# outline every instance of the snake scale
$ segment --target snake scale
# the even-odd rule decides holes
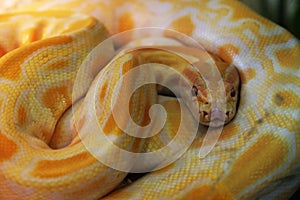
[[[126,1],[116,0],[63,0],[45,1],[21,1],[15,8],[6,9],[0,16],[0,193],[0,199],[8,200],[79,199],[286,199],[300,186],[300,71],[300,48],[299,41],[284,29],[258,15],[237,1],[231,0],[151,0],[147,1],[131,0]],[[79,130],[92,133],[89,111],[90,102],[83,100],[72,102],[73,87],[78,69],[90,52],[100,43],[108,37],[125,31],[145,27],[154,27],[176,31],[192,38],[220,61],[237,67],[241,82],[238,109],[235,118],[224,127],[216,145],[203,159],[198,156],[205,137],[205,129],[200,128],[197,136],[183,155],[166,167],[149,173],[124,187],[118,187],[127,173],[108,167],[97,160],[86,148],[81,139],[87,135],[79,136],[74,127],[70,124],[72,113],[69,107],[74,103],[75,115],[79,117]],[[101,78],[102,89],[96,95],[105,102],[107,98],[111,98],[110,85],[117,81],[115,76],[120,75],[118,68],[110,69],[104,68],[97,77]],[[172,135],[180,117],[178,103],[167,99],[162,102],[170,114],[171,120],[167,122],[166,132]],[[100,118],[108,121],[104,129],[109,132],[111,138],[121,137],[118,129],[111,125],[112,121],[108,109],[100,103],[95,106]],[[133,143],[131,151],[137,151],[141,141],[127,137],[123,138],[125,149]],[[130,64],[128,56],[124,54],[114,65],[121,64],[124,74]],[[150,97],[141,89],[140,95],[135,95],[136,100],[147,102]],[[145,112],[138,112],[132,117],[137,121],[144,116]],[[158,51],[166,60],[171,51]],[[113,163],[115,156],[106,152]],[[143,50],[137,50],[132,53],[142,54]],[[154,138],[153,142],[159,142],[159,138]],[[147,119],[140,124],[148,124]],[[186,119],[193,121],[187,114]],[[128,41],[134,35],[128,35]],[[79,91],[77,99],[82,95]],[[110,52],[110,47],[104,51]],[[194,95],[198,92],[196,87]]]

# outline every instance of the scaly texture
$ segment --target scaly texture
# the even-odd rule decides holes
[[[300,75],[299,71],[300,59],[300,46],[298,40],[285,30],[252,12],[237,1],[222,0],[174,1],[170,0],[134,1],[77,0],[55,1],[35,1],[25,7],[20,7],[18,12],[0,15],[0,36],[0,106],[0,199],[97,199],[106,195],[104,199],[250,199],[258,198],[271,199],[286,199],[299,186],[300,148],[299,124],[300,116]],[[67,147],[54,150],[48,146],[58,120],[72,103],[72,87],[76,75],[76,71],[87,54],[108,35],[112,35],[130,29],[150,26],[172,29],[190,36],[202,45],[205,49],[237,67],[241,78],[241,91],[238,112],[233,121],[224,128],[216,146],[205,158],[199,158],[199,152],[204,136],[200,135],[181,158],[167,167],[150,173],[126,187],[105,195],[117,186],[127,174],[101,165],[85,148],[75,133],[71,136],[71,142]],[[173,111],[179,109],[177,103],[167,102],[166,107]],[[177,120],[177,114],[173,113],[173,121]],[[168,131],[172,132],[173,128],[170,124]],[[103,23],[103,27],[97,20]],[[139,146],[139,140],[135,144]]]

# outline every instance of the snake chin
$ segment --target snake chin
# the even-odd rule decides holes
[[[200,124],[207,126],[215,127],[219,127],[223,126],[227,124],[232,120],[234,115],[236,114],[231,111],[224,111],[226,112],[217,109],[210,112],[204,111],[200,111]]]

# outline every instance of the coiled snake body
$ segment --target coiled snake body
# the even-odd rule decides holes
[[[299,72],[300,58],[300,48],[298,40],[282,28],[257,15],[237,1],[220,0],[180,1],[162,0],[140,1],[70,0],[68,1],[37,1],[15,9],[0,16],[0,174],[0,199],[182,199],[283,199],[290,196],[299,186],[300,148],[299,124],[300,116],[300,76]],[[198,134],[184,154],[171,164],[161,169],[151,172],[134,182],[124,187],[117,188],[127,173],[107,166],[97,159],[83,141],[94,131],[95,120],[90,109],[95,109],[96,120],[104,126],[103,130],[113,141],[123,148],[134,152],[141,151],[145,152],[162,147],[161,138],[155,137],[148,140],[135,139],[130,136],[124,136],[112,117],[109,106],[113,95],[111,90],[125,72],[129,71],[136,61],[130,55],[144,55],[137,61],[144,63],[143,59],[176,66],[176,62],[189,63],[198,56],[186,60],[182,58],[189,51],[198,52],[195,47],[184,47],[187,51],[177,53],[176,47],[165,46],[166,50],[157,50],[153,57],[147,57],[147,50],[137,49],[112,62],[106,60],[105,53],[110,54],[114,47],[108,46],[96,57],[89,57],[97,61],[85,74],[83,81],[76,85],[75,80],[82,62],[89,63],[86,57],[95,47],[109,36],[128,30],[145,27],[154,27],[176,31],[192,38],[213,55],[215,63],[220,70],[224,66],[235,66],[239,72],[241,84],[239,93],[236,83],[230,82],[225,87],[227,102],[236,101],[239,94],[239,107],[235,117],[235,103],[225,109],[206,110],[203,105],[210,99],[204,94],[207,87],[191,78],[194,85],[189,92],[203,103],[199,111],[203,118],[213,116],[213,112],[227,119],[228,124],[224,127],[216,145],[204,158],[198,157],[205,139],[205,128],[200,127]],[[149,107],[158,97],[150,97],[156,90],[149,86],[150,90],[141,88],[132,98],[130,109],[133,120],[144,127],[149,123],[148,111],[133,106]],[[169,118],[162,133],[173,138],[180,122],[179,102],[167,98],[160,100],[167,111]],[[108,154],[109,162],[119,162],[116,155],[107,151],[105,143],[100,146],[91,146]],[[194,118],[182,111],[187,123],[184,130],[187,135]],[[84,99],[85,90],[81,90],[74,96],[74,87],[86,88],[92,81],[91,92],[87,92],[86,97],[92,97]],[[116,45],[120,46],[135,37],[134,32],[128,32],[125,38]],[[171,34],[167,31],[162,31],[162,35],[181,41],[182,39]],[[102,63],[110,62],[115,68],[99,68]],[[231,72],[227,80],[238,80],[236,72]],[[118,101],[122,101],[122,92],[115,94]],[[188,78],[189,70],[178,68]],[[93,106],[93,95],[101,100]],[[77,127],[73,123],[73,114],[77,117]],[[129,89],[120,86],[119,91]],[[101,90],[94,89],[101,86]]]

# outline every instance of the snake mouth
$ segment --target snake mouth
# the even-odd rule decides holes
[[[218,127],[225,125],[228,121],[229,117],[229,112],[224,112],[219,109],[214,109],[214,110],[210,112],[204,111],[200,111],[200,118],[201,124],[203,124],[207,126]]]
[[[211,126],[215,128],[218,128],[224,126],[225,122],[221,120],[215,119],[217,120],[211,120],[209,124]]]

